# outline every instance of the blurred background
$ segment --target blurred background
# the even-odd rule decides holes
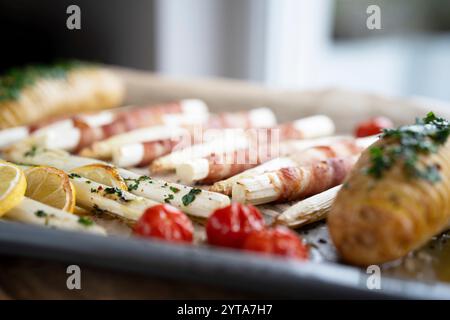
[[[148,70],[178,77],[223,77],[241,79],[280,88],[305,89],[340,87],[398,96],[426,96],[450,101],[450,1],[442,0],[204,0],[69,0],[0,0],[1,70],[31,62],[47,62],[60,58],[77,58]],[[76,3],[81,9],[81,30],[67,30],[66,25],[66,7]],[[366,22],[369,15],[366,11],[369,5],[379,5],[381,12],[381,30],[368,30]]]

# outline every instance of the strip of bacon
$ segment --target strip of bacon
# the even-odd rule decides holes
[[[265,173],[287,167],[296,167],[305,166],[332,158],[359,155],[364,148],[359,141],[352,138],[345,138],[339,137],[338,139],[330,138],[327,143],[325,139],[305,140],[305,147],[294,153],[275,158],[248,170],[224,180],[216,182],[210,189],[213,191],[223,193],[227,195],[231,195],[233,186],[238,181],[244,179],[251,179]]]
[[[255,205],[273,202],[279,202],[296,200],[317,194],[342,183],[348,173],[356,161],[358,156],[348,157],[332,158],[313,164],[305,166],[284,168],[254,177],[240,180],[233,185],[232,192],[232,197],[233,201],[245,203],[250,203]]]
[[[114,149],[113,153],[112,162],[116,165],[122,167],[143,167],[151,163],[155,159],[159,157],[163,156],[171,152],[175,146],[180,142],[175,139],[165,139],[163,140],[152,141],[146,142],[129,144],[123,145]]]

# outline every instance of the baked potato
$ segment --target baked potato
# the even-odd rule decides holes
[[[40,121],[49,117],[65,115],[85,111],[104,109],[115,107],[121,104],[124,96],[124,86],[118,77],[108,70],[97,65],[84,63],[77,61],[70,61],[49,66],[34,65],[10,70],[0,78],[0,129],[29,124]]]
[[[437,117],[430,112],[426,117],[409,126],[385,130],[378,141],[365,150],[347,178],[332,207],[327,220],[331,237],[340,255],[348,262],[358,265],[378,264],[399,258],[423,245],[433,237],[443,231],[448,225],[450,217],[450,144],[447,140],[450,130],[450,124],[445,120]]]

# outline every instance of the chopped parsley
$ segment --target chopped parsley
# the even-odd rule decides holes
[[[35,156],[38,149],[37,146],[32,146],[29,150],[24,153],[24,157],[33,157]]]
[[[196,195],[200,194],[202,191],[201,189],[193,188],[186,194],[182,197],[182,202],[184,206],[188,206],[190,204],[196,199]]]
[[[421,119],[417,119],[415,124],[406,126],[402,126],[396,129],[385,129],[380,137],[388,142],[380,146],[374,146],[369,149],[371,166],[365,171],[377,179],[381,179],[384,173],[392,168],[394,164],[401,160],[403,167],[405,174],[409,177],[421,178],[433,183],[441,179],[438,165],[434,164],[421,167],[417,165],[419,155],[425,155],[438,152],[439,147],[446,142],[450,134],[450,125],[448,121],[442,118],[437,118],[433,112],[429,112],[425,118]]]
[[[44,218],[42,217],[47,217],[48,215],[47,213],[42,210],[38,210],[34,213],[37,217]]]
[[[153,183],[150,177],[146,176],[140,176],[139,178],[135,179],[124,179],[127,183],[129,192],[130,191],[137,190],[139,186],[140,183],[144,181],[148,181],[149,183]],[[133,183],[128,183],[131,182]]]
[[[116,187],[108,187],[104,189],[104,194],[108,195],[106,194],[114,195],[118,196],[120,200],[127,202],[131,200],[127,199],[126,199],[121,189],[120,189]]]
[[[174,195],[173,194],[169,194],[169,196],[168,194],[164,200],[164,202],[169,204],[172,202],[170,201],[174,199]]]
[[[80,178],[82,177],[78,174],[74,173],[71,173],[68,175],[70,179],[79,178]]]
[[[181,190],[175,187],[171,186],[169,189],[174,193],[177,193]]]
[[[4,75],[0,77],[0,101],[11,101],[19,98],[23,89],[34,84],[37,81],[44,78],[56,78],[65,79],[68,72],[75,68],[89,65],[72,59],[71,61],[64,61],[58,62],[49,66],[45,65],[32,65],[19,68],[14,68],[7,71]]]
[[[79,223],[86,227],[92,226],[94,224],[93,220],[87,217],[85,217],[81,216],[80,218],[79,216],[78,223]]]

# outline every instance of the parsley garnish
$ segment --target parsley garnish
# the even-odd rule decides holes
[[[131,200],[127,199],[126,199],[121,189],[120,189],[116,187],[107,187],[109,188],[105,188],[104,191],[105,194],[109,194],[113,195],[113,194],[117,195],[120,199],[121,200],[127,202]]]
[[[87,217],[85,217],[81,216],[83,217],[79,217],[78,222],[79,223],[87,227],[92,226],[94,224],[93,220]]]
[[[124,179],[127,183],[129,192],[130,191],[137,190],[139,186],[140,183],[144,181],[149,181],[147,182],[152,183],[151,178],[147,176],[140,176],[139,178],[135,179]],[[129,183],[129,182],[135,182],[130,184]]]
[[[74,173],[71,173],[68,175],[70,179],[79,178],[80,178],[82,177],[78,174]]]
[[[189,193],[185,194],[182,198],[182,201],[184,206],[188,206],[191,203],[196,199],[196,195],[200,194],[203,191],[200,189],[194,188],[190,190]]]
[[[38,217],[42,218],[43,217],[47,217],[48,214],[42,210],[37,210],[34,214]]]
[[[174,193],[177,193],[181,190],[175,187],[171,186],[169,189]]]
[[[173,194],[169,194],[164,200],[164,202],[169,204],[171,203],[170,201],[174,199],[174,195]]]
[[[409,177],[416,177],[421,178],[433,183],[440,180],[439,166],[435,165],[428,165],[422,168],[416,165],[420,154],[426,155],[437,152],[440,146],[446,142],[450,134],[450,125],[446,119],[436,117],[433,112],[429,112],[424,119],[417,119],[415,124],[407,126],[403,126],[396,129],[384,129],[381,139],[387,140],[387,144],[379,146],[374,146],[369,149],[370,155],[371,166],[367,169],[367,173],[378,179],[382,177],[385,171],[388,171],[398,161],[402,161],[405,174]]]
[[[29,150],[24,153],[24,156],[27,157],[31,157],[35,156],[38,149],[37,146],[32,146]]]

